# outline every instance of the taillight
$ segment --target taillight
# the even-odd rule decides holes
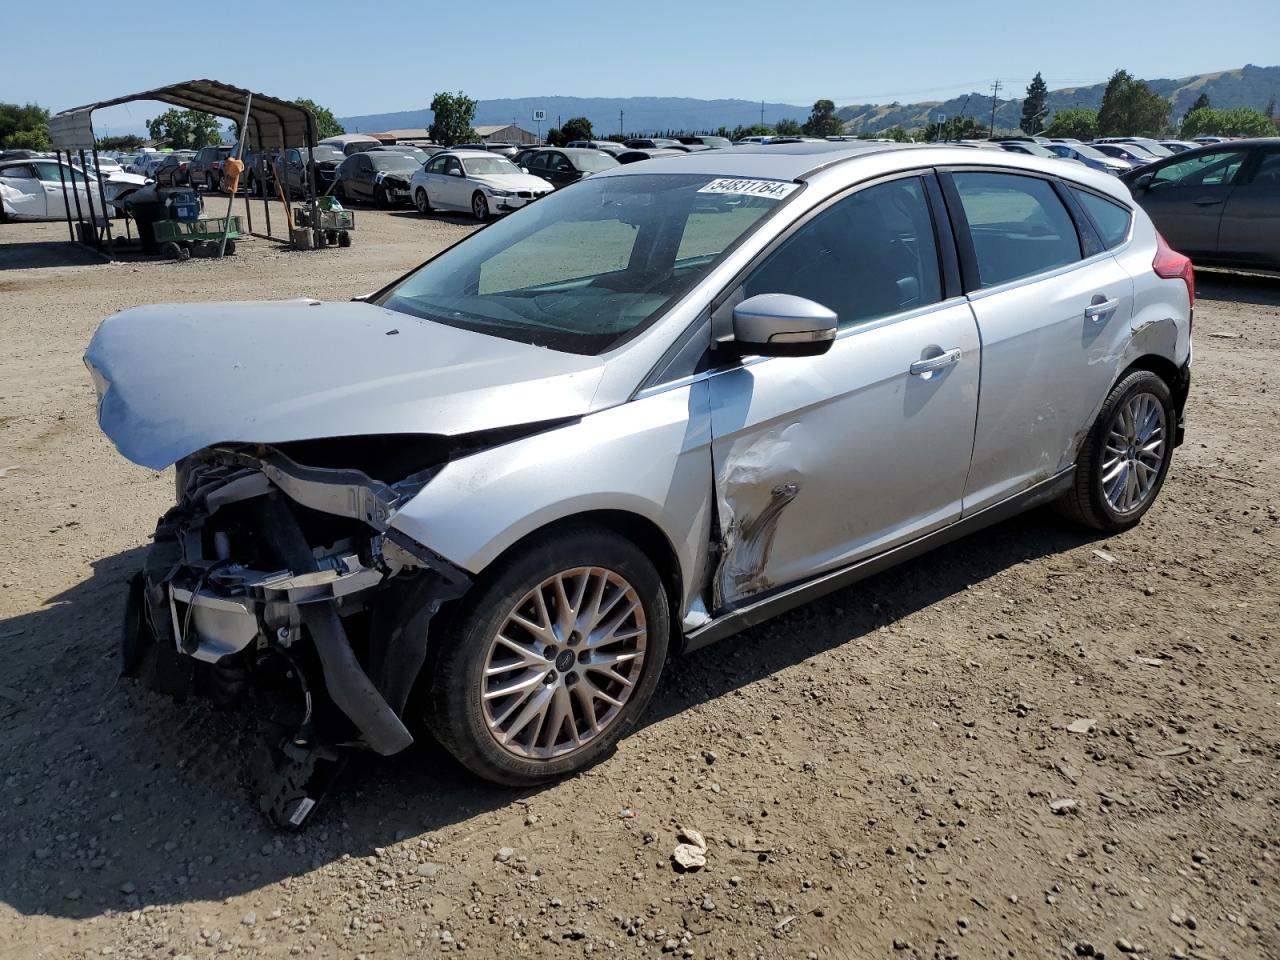
[[[1194,306],[1195,295],[1194,282],[1194,269],[1191,259],[1172,249],[1157,231],[1157,250],[1152,266],[1154,272],[1163,279],[1182,279],[1186,285],[1189,299],[1189,306]]]

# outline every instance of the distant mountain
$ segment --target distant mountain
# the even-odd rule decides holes
[[[1201,92],[1207,94],[1214,107],[1253,107],[1262,111],[1273,97],[1280,102],[1280,66],[1264,67],[1247,65],[1242,68],[1176,79],[1158,79],[1146,81],[1153,91],[1171,101],[1174,121],[1185,115]],[[837,113],[851,133],[880,131],[893,126],[918,127],[931,122],[936,114],[943,113],[949,118],[968,116],[990,124],[992,103],[990,95],[975,93],[942,101],[884,105],[868,104],[842,106]],[[1051,91],[1048,97],[1049,114],[1073,107],[1096,109],[1101,105],[1106,83]],[[997,129],[1015,129],[1021,121],[1022,98],[997,100],[995,125]]]
[[[664,130],[713,130],[723,126],[730,128],[760,123],[762,103],[736,99],[708,100],[689,98],[636,97],[628,98],[588,98],[560,96],[479,101],[474,121],[475,125],[514,124],[534,132],[538,126],[532,119],[534,110],[545,110],[548,119],[541,126],[542,132],[572,118],[586,116],[599,136],[605,136],[622,130],[628,133],[647,133]],[[419,128],[426,129],[433,116],[429,109],[338,118],[348,132]],[[765,122],[771,124],[785,118],[802,121],[808,117],[809,107],[778,103],[763,103]]]
[[[762,103],[736,99],[709,100],[659,97],[595,98],[551,96],[479,101],[475,121],[477,125],[514,123],[533,132],[538,126],[532,119],[534,110],[546,110],[548,120],[541,125],[542,132],[573,117],[586,116],[599,135],[667,131],[706,131],[760,123]],[[1178,79],[1147,80],[1152,90],[1172,101],[1172,116],[1179,119],[1201,93],[1206,93],[1215,107],[1250,106],[1262,110],[1273,96],[1280,101],[1280,66],[1264,67],[1250,66]],[[941,101],[847,105],[837,110],[849,133],[878,132],[893,126],[918,127],[929,123],[939,111],[950,117],[967,116],[990,122],[992,102],[990,95],[977,93]],[[349,132],[415,128],[425,130],[432,120],[430,109],[338,118]],[[1056,90],[1049,94],[1050,113],[1073,107],[1098,108],[1106,85],[1102,84]],[[766,125],[783,119],[806,120],[809,107],[768,101],[763,104]],[[1021,118],[1022,99],[999,99],[996,105],[996,128],[1015,129]]]

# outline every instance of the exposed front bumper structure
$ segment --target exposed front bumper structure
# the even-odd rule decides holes
[[[329,784],[313,774],[318,761],[336,761],[353,747],[389,756],[414,742],[402,716],[414,683],[425,661],[428,623],[441,604],[465,591],[469,577],[387,525],[398,505],[430,477],[425,473],[391,487],[355,471],[305,467],[268,448],[226,448],[207,452],[200,460],[179,465],[180,503],[162,518],[131,599],[124,640],[124,672],[179,698],[196,691],[227,700],[249,689],[273,719],[263,745],[277,777],[268,784],[258,775],[264,809],[280,824],[297,828],[308,818]],[[286,710],[280,689],[259,690],[259,674],[272,677],[270,664],[287,664],[284,674],[300,689],[296,709]],[[399,624],[407,603],[414,606],[413,629],[386,629],[393,607]]]

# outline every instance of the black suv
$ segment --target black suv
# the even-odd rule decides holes
[[[202,186],[212,191],[221,189],[221,164],[231,153],[233,148],[229,145],[215,145],[201,148],[188,164],[187,173],[190,185],[197,190]]]

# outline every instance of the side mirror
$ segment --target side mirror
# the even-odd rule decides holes
[[[463,176],[462,171],[456,169],[452,169],[448,171],[451,176],[461,177]]]
[[[522,166],[520,169],[522,173],[526,174],[530,173],[527,167]]]
[[[761,294],[749,298],[735,306],[732,313],[734,341],[741,353],[765,356],[813,356],[823,354],[830,348],[836,337],[838,317],[833,311],[811,300],[788,294]]]
[[[1134,189],[1140,191],[1146,191],[1150,189],[1152,185],[1154,176],[1154,172],[1148,172],[1137,178],[1134,184]]]

